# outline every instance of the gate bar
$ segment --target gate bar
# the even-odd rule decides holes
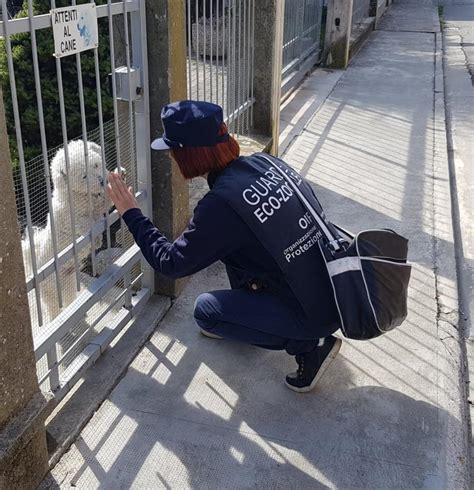
[[[187,72],[188,78],[188,94],[192,94],[192,73],[191,75],[192,67],[191,63],[192,59],[192,37],[191,14],[191,0],[187,0],[187,13],[188,45],[188,58],[187,62],[188,66]]]
[[[112,4],[111,0],[107,0],[108,12],[109,41],[112,80],[112,85],[113,107],[114,118],[115,138],[116,148],[117,168],[120,173],[122,171],[121,160],[121,154],[120,135],[118,115],[117,96],[117,91],[115,73],[116,66],[115,65],[115,57],[114,34],[112,11]]]
[[[248,65],[248,41],[249,43],[248,34],[248,30],[249,26],[247,20],[247,6],[248,2],[244,2],[242,9],[243,29],[242,56],[242,71],[243,75],[242,88],[242,93],[241,102],[245,102],[248,98],[248,73],[247,69]],[[246,122],[247,114],[242,115],[242,127],[243,129],[242,134],[245,134],[249,129]]]
[[[250,25],[249,18],[248,14],[250,10],[250,5],[246,6],[248,2],[244,2],[244,37],[246,44],[244,59],[244,90],[245,100],[247,100],[249,96],[249,52],[251,40],[250,37]],[[244,132],[250,132],[249,121],[249,114],[247,110],[244,115]]]
[[[38,316],[38,322],[41,327],[43,323],[40,292],[40,286],[38,280],[36,254],[34,240],[34,233],[31,215],[31,210],[25,164],[22,134],[21,125],[16,87],[16,83],[9,29],[10,25],[9,20],[3,22],[4,35],[7,55],[8,68],[13,109],[19,161],[23,189],[25,202],[25,208],[27,220],[28,236],[30,248],[30,254],[35,286],[36,304]],[[7,12],[6,0],[1,0],[2,12]]]
[[[244,96],[245,72],[244,51],[242,43],[243,43],[243,31],[244,27],[242,15],[242,4],[243,0],[238,0],[237,31],[238,31],[237,40],[238,43],[237,48],[237,73],[240,75],[237,79],[237,91],[236,89],[237,104],[242,105],[244,104]],[[240,116],[237,119],[237,134],[243,134],[243,126],[244,118]]]
[[[219,5],[220,7],[220,1],[218,0],[216,4],[216,20],[217,18],[216,27],[216,67],[215,71],[216,75],[215,83],[216,87],[216,101],[219,102],[219,59],[220,37],[220,10]]]
[[[0,26],[2,31],[4,30],[3,24],[9,22],[9,34],[12,35],[25,32],[30,32],[30,22],[28,18],[24,17],[0,22]],[[34,30],[38,30],[47,28],[51,28],[51,16],[48,12],[47,14],[35,15],[31,22]],[[96,6],[97,18],[107,17],[109,13],[108,5]],[[128,0],[127,5],[127,12],[138,11],[139,0]],[[110,10],[112,16],[122,13],[122,7],[121,3],[113,3]]]
[[[235,116],[235,108],[237,104],[236,96],[237,88],[237,63],[236,56],[237,52],[236,47],[236,39],[237,37],[236,32],[237,28],[236,24],[237,18],[237,13],[236,0],[233,0],[232,7],[232,54],[233,52],[232,61],[232,116],[232,132],[234,136],[237,131]]]
[[[73,387],[78,380],[82,377],[84,372],[96,361],[108,346],[128,324],[131,320],[139,314],[150,297],[150,290],[140,290],[133,299],[131,311],[123,309],[117,316],[117,321],[114,325],[109,327],[100,334],[80,352],[80,356],[63,373],[61,377],[61,385],[59,390],[55,392],[55,401],[60,402],[64,397]]]
[[[108,0],[108,14],[109,36],[110,58],[111,62],[112,82],[113,106],[114,119],[115,137],[116,149],[117,165],[117,169],[120,174],[122,173],[121,136],[120,133],[120,125],[118,112],[117,91],[115,72],[116,67],[115,62],[114,28],[113,24],[112,9],[113,4],[112,4],[111,0]],[[120,232],[122,245],[125,243],[125,233],[123,219],[120,216]],[[127,4],[124,2],[121,7],[121,11],[117,12],[117,13],[126,11]],[[121,5],[117,3],[116,5]]]
[[[228,72],[226,68],[226,63],[228,59],[227,56],[228,56],[227,51],[225,47],[226,35],[226,26],[225,9],[225,5],[223,2],[222,7],[222,43],[221,66],[221,70],[222,100],[222,106],[224,110],[224,113],[227,113],[227,95],[225,89],[226,84],[225,82]]]
[[[84,157],[86,176],[86,181],[88,200],[88,207],[90,227],[90,232],[91,234],[94,223],[93,216],[93,207],[91,191],[90,172],[90,164],[88,148],[87,128],[85,112],[84,92],[82,75],[81,54],[77,52],[75,56],[76,60],[76,65],[78,84],[79,99],[81,122]],[[96,266],[95,239],[91,237],[91,255],[92,275],[96,277]],[[76,6],[76,0],[72,0],[72,5]],[[106,149],[101,148],[101,152]]]
[[[101,150],[102,170],[104,186],[104,191],[107,184],[107,173],[105,155],[105,142],[103,118],[102,98],[100,74],[98,48],[94,48],[94,53],[95,75],[96,81],[97,103],[98,116],[100,140]],[[111,238],[109,220],[109,207],[106,205],[104,217],[104,224],[106,231],[106,238],[107,248],[109,252],[109,257],[110,259],[111,247]]]
[[[199,89],[200,85],[199,80],[199,21],[198,23],[199,15],[199,0],[195,0],[195,11],[196,33],[196,70],[197,92],[197,93],[196,97],[198,101],[200,99],[199,94]]]
[[[125,41],[125,48],[126,62],[128,81],[128,115],[129,133],[130,155],[132,157],[135,153],[135,146],[133,129],[134,125],[133,116],[133,100],[134,96],[132,92],[131,79],[131,56],[129,28],[128,14],[126,10],[126,4],[128,0],[124,0],[123,5],[123,17],[124,21]],[[132,175],[132,178],[136,177]],[[134,181],[135,184],[135,178]]]
[[[52,259],[38,269],[38,277],[39,283],[43,281],[54,272],[55,268],[54,259]],[[58,265],[60,266],[73,257],[73,245],[71,244],[58,253]],[[91,240],[91,234],[81,236],[77,239],[76,246],[79,251],[88,246]],[[103,221],[99,221],[94,226],[92,230],[92,236],[96,237],[106,230],[106,225]],[[108,215],[108,225],[110,226],[120,219],[119,213],[115,210]],[[136,198],[138,202],[146,202],[145,199],[148,194],[143,191],[136,193]],[[35,286],[34,278],[28,278],[26,284],[27,292],[30,292]]]
[[[133,189],[136,195],[144,195],[150,198],[144,199],[141,207],[145,216],[151,216],[153,211],[151,203],[152,189],[151,159],[150,136],[150,106],[149,99],[150,95],[149,84],[147,49],[146,8],[145,0],[140,0],[140,8],[138,12],[134,12],[130,14],[132,40],[132,58],[135,66],[140,60],[142,79],[142,92],[141,97],[135,103],[135,134],[140,136],[146,143],[138,146],[135,138],[135,146],[138,176],[137,174],[137,189]],[[143,277],[143,286],[153,293],[154,292],[155,272],[145,259],[141,265]]]
[[[46,136],[43,109],[41,89],[41,82],[39,72],[38,56],[35,30],[31,28],[31,20],[33,16],[32,0],[28,0],[28,10],[30,22],[31,33],[32,53],[38,114],[39,125],[45,175],[50,224],[51,232],[54,265],[55,265],[56,286],[59,308],[63,307],[58,258],[57,238],[56,231],[55,220],[52,207],[52,198],[50,178],[50,170],[48,160]],[[52,390],[59,386],[59,370],[56,366],[57,362],[57,348],[55,344],[47,353],[47,363],[49,370],[50,389]]]
[[[213,30],[214,25],[213,20],[213,3],[211,0],[210,7],[210,100],[214,99],[213,98],[213,66],[214,62],[213,55],[213,34],[214,28]]]
[[[78,292],[80,289],[80,277],[79,272],[80,272],[76,246],[76,235],[75,218],[70,180],[70,165],[67,130],[66,123],[66,115],[64,99],[61,62],[60,58],[56,57],[56,67],[58,87],[58,96],[60,107],[60,112],[62,131],[64,152],[65,158],[67,190],[69,202],[69,207],[72,235],[72,239],[74,260],[76,280],[76,288]],[[51,8],[55,8],[56,4],[55,0],[51,0]]]
[[[51,322],[41,330],[34,340],[34,347],[36,360],[41,359],[47,353],[51,346],[56,344],[62,337],[70,331],[71,325],[74,325],[83,318],[87,311],[100,299],[129,271],[135,266],[140,259],[141,253],[137,245],[135,244],[115,261],[110,269],[98,278],[69,305]]]
[[[123,15],[125,35],[125,45],[126,63],[128,79],[128,87],[129,91],[128,98],[128,120],[129,134],[130,154],[130,158],[136,157],[136,154],[134,142],[134,130],[132,93],[131,78],[131,63],[130,42],[129,29],[128,14],[126,10],[126,0],[123,3]],[[122,246],[125,246],[125,235],[124,222],[121,220],[121,226],[123,227],[123,231],[122,235],[123,239]],[[127,289],[127,304],[131,304],[131,291]],[[136,180],[132,170],[133,187],[135,185]],[[134,168],[133,162],[130,169]]]
[[[94,320],[89,326],[89,328],[85,329],[79,336],[75,338],[73,343],[64,351],[62,352],[61,357],[57,359],[55,363],[49,366],[50,370],[54,369],[58,369],[64,359],[74,350],[84,337],[90,334],[91,330],[105,318],[120,302],[125,296],[127,291],[124,289],[119,293],[117,294],[106,308]],[[38,383],[41,384],[51,377],[51,372],[48,372],[38,379]],[[90,343],[99,344],[97,337],[101,337],[103,333],[101,333],[93,338]],[[131,303],[128,309],[133,308],[133,303]],[[118,315],[123,315],[124,312],[119,312]],[[132,287],[136,281],[136,280],[131,283]],[[142,274],[141,273],[137,279],[141,278]],[[109,330],[110,326],[105,328]],[[59,387],[59,381],[57,385]],[[142,292],[141,290],[138,294]]]
[[[231,44],[231,34],[232,30],[231,21],[231,0],[229,0],[227,11],[228,18],[227,35],[227,41],[226,74],[226,86],[227,90],[226,99],[226,114],[228,115],[231,111],[231,94],[232,90],[231,85],[233,77],[231,59],[232,55]],[[228,129],[229,133],[232,131],[230,119],[228,117]]]
[[[251,36],[252,41],[251,46],[251,73],[250,80],[251,84],[250,97],[251,100],[254,100],[254,61],[255,57],[254,55],[255,47],[254,49],[255,44],[254,39],[255,41],[255,0],[251,0],[252,8],[252,20],[251,27],[252,31]],[[253,118],[254,108],[254,103],[250,107],[250,119],[251,119],[250,123],[253,127],[254,116]]]
[[[206,51],[207,39],[206,4],[206,0],[203,0],[203,84],[204,100],[207,100],[206,82],[207,78],[206,67]]]
[[[39,64],[36,37],[36,33],[32,26],[33,13],[32,0],[28,0],[28,11],[30,23],[30,31],[32,47],[32,55],[36,95],[38,111],[38,117],[41,143],[43,160],[43,165],[45,174],[47,198],[48,204],[52,243],[54,261],[56,280],[56,286],[59,308],[63,307],[62,293],[58,260],[58,248],[55,219],[52,207],[52,195],[50,171],[47,146],[42,96],[41,83],[39,71]]]

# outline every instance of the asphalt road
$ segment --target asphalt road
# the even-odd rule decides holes
[[[473,282],[474,272],[474,239],[473,232],[474,204],[474,46],[474,1],[459,0],[444,8],[443,14],[444,24],[444,62],[446,113],[448,125],[448,143],[451,147],[451,169],[454,177],[452,193],[454,197],[454,226],[458,241],[458,255],[459,295],[461,303],[461,319],[467,341],[466,345],[469,365],[471,427],[474,416],[472,401],[474,398],[474,330],[472,320],[474,316]],[[471,457],[471,474],[474,474],[474,457]],[[471,455],[474,456],[474,448],[471,436]]]
[[[460,246],[459,255],[461,262],[461,298],[463,305],[463,314],[467,336],[473,337],[472,319],[474,314],[473,285],[474,236],[472,224],[474,216],[474,100],[474,1],[463,0],[444,7],[443,16],[444,22],[445,72],[447,116],[450,128],[453,160],[455,175],[455,191],[454,195],[458,202]]]

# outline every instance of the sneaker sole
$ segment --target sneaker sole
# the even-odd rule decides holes
[[[303,393],[308,392],[314,389],[316,385],[338,353],[341,347],[342,343],[341,339],[337,338],[335,344],[322,364],[318,372],[314,378],[311,384],[307,386],[299,388],[291,385],[285,380],[286,386],[291,390],[299,393]]]
[[[200,329],[200,333],[204,336],[205,336],[209,338],[222,340],[223,338],[223,337],[210,333],[210,332],[203,329]]]

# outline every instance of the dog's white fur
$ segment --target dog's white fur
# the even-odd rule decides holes
[[[101,147],[93,142],[87,142],[88,163],[86,162],[84,143],[81,139],[68,143],[69,169],[66,165],[66,156],[64,148],[60,149],[52,159],[50,168],[53,185],[52,200],[52,212],[56,233],[57,247],[58,253],[73,242],[70,204],[74,215],[76,239],[88,233],[92,224],[98,221],[106,212],[110,204],[105,191],[105,177],[103,173]],[[53,258],[52,221],[51,216],[48,212],[45,228],[34,228],[33,237],[37,268],[40,268]],[[51,321],[59,312],[58,298],[54,273],[40,284],[41,303],[45,322]],[[59,276],[64,306],[68,305],[77,296],[75,264],[73,258],[61,266]],[[28,232],[26,232],[22,244],[26,277],[30,278],[33,273]],[[79,270],[83,267],[85,259],[92,252],[89,244],[78,252]],[[80,272],[80,279],[84,286],[91,282],[92,277]],[[94,245],[95,249],[101,246],[101,237],[97,237]],[[89,198],[88,185],[91,189]]]

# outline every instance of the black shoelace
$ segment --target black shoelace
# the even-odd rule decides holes
[[[297,355],[296,358],[297,364],[298,362],[297,376],[298,378],[302,378],[303,377],[304,365],[304,356],[302,355]]]

